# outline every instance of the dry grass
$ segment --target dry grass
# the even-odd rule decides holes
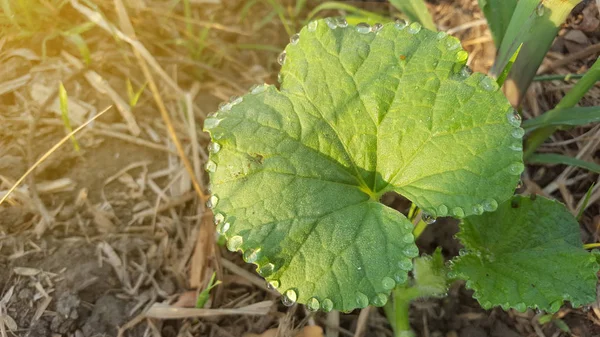
[[[92,247],[94,266],[116,278],[111,292],[132,303],[126,315],[133,319],[119,328],[119,335],[159,336],[170,327],[179,336],[234,336],[276,328],[278,336],[293,336],[305,326],[323,325],[327,336],[390,336],[390,330],[380,312],[374,309],[352,314],[309,315],[300,305],[288,309],[278,304],[277,295],[235,254],[229,253],[216,243],[211,212],[204,207],[208,187],[203,168],[208,138],[201,130],[202,120],[219,102],[242,93],[254,83],[276,83],[276,56],[288,39],[287,29],[294,32],[301,26],[301,18],[316,1],[296,15],[292,1],[279,1],[279,9],[261,0],[248,9],[248,2],[207,0],[165,2],[159,1],[96,1],[93,7],[85,0],[47,1],[28,12],[22,8],[17,23],[0,14],[0,101],[2,133],[0,137],[0,195],[8,198],[0,207],[0,269],[9,271],[0,275],[0,336],[10,336],[15,327],[29,329],[38,321],[56,314],[56,294],[70,275],[69,264],[57,269],[50,260],[71,246],[76,253]],[[526,189],[560,198],[575,212],[592,181],[597,183],[584,218],[587,241],[598,241],[600,186],[597,175],[570,168],[531,167],[525,179]],[[452,29],[470,53],[469,63],[476,71],[486,71],[492,64],[495,51],[491,37],[472,1],[441,1],[431,8],[440,29]],[[559,133],[542,150],[571,154],[589,160],[597,156],[600,127],[582,127]],[[570,86],[563,81],[535,83],[527,100],[528,118],[551,108]],[[84,128],[76,136],[82,149],[78,152],[68,144],[52,149],[66,134],[58,102],[58,84],[62,80],[69,94],[70,120],[74,128],[85,125],[108,106],[114,107]],[[564,74],[584,71],[592,56],[587,50],[576,57],[555,53],[548,56],[544,70]],[[15,291],[24,285],[33,292],[31,304],[34,309],[25,327],[6,310],[18,300]],[[206,309],[192,309],[197,291],[205,286],[214,271],[223,283],[213,293]],[[419,325],[427,331],[438,306],[437,302],[425,302],[429,307],[417,308]],[[82,290],[102,281],[96,276],[85,276],[70,287]],[[530,314],[519,327],[524,332],[541,331]],[[600,104],[600,89],[596,86],[584,101],[584,105]],[[128,81],[134,89],[146,87],[136,103],[127,93]],[[31,175],[9,195],[10,190],[30,167]],[[371,4],[369,8],[388,11],[387,5]],[[174,325],[161,319],[185,318]],[[590,41],[592,49],[599,41]]]

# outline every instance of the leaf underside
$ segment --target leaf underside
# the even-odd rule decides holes
[[[516,196],[512,199],[502,204],[496,212],[464,219],[458,236],[466,249],[462,256],[455,258],[452,268],[459,278],[467,279],[467,287],[475,291],[474,295],[484,308],[501,305],[503,309],[513,308],[523,311],[528,307],[554,312],[560,308],[564,300],[571,301],[574,306],[595,302],[598,265],[595,258],[584,250],[580,237],[579,225],[576,220],[561,203],[538,196],[534,201],[526,197]]]
[[[281,71],[281,89],[271,85],[255,86],[249,94],[223,105],[218,112],[205,120],[205,130],[210,131],[213,142],[208,165],[213,195],[211,199],[219,232],[227,237],[229,250],[243,250],[246,261],[257,264],[259,272],[291,302],[296,300],[314,309],[346,311],[370,305],[383,306],[394,284],[405,282],[412,258],[419,255],[412,234],[412,225],[402,214],[380,203],[379,199],[385,192],[394,191],[408,198],[431,215],[461,217],[495,210],[498,204],[510,197],[523,168],[521,145],[522,130],[514,119],[510,106],[491,78],[472,73],[464,66],[468,57],[455,38],[423,29],[417,24],[390,23],[377,28],[347,26],[331,19],[311,22],[286,49],[287,56]]]

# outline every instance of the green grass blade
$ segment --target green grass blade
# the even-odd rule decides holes
[[[134,91],[131,81],[127,78],[126,84],[128,95],[129,101],[129,105],[133,108],[136,106],[141,96],[147,85],[147,82],[142,85],[137,91]]]
[[[592,184],[586,193],[586,195],[583,203],[580,209],[576,218],[579,221],[583,215],[584,212],[587,207],[590,198],[594,187],[596,183],[592,183]]]
[[[285,14],[285,10],[282,5],[278,2],[274,0],[266,0],[267,3],[272,6],[273,10],[274,9],[278,16],[285,30],[289,37],[290,36],[294,34],[294,33],[291,27],[289,26],[288,21]]]
[[[557,34],[558,30],[573,8],[581,0],[545,0],[541,3],[537,0],[522,0],[517,3],[514,12],[499,49],[498,56],[492,70],[492,74],[498,76],[506,66],[519,45],[524,44],[509,76],[512,84],[505,93],[514,106],[518,106]]]
[[[503,40],[505,34],[507,30],[517,4],[518,0],[478,0],[479,6],[487,19],[489,28],[491,29],[493,39],[497,48],[499,48]]]
[[[89,66],[91,63],[91,58],[90,51],[86,42],[82,37],[81,35],[77,34],[72,34],[66,36],[68,40],[74,44],[78,49],[83,59],[85,64]]]
[[[517,49],[511,58],[508,63],[504,68],[500,75],[498,76],[497,81],[498,85],[501,87],[504,83],[511,69],[519,54],[522,47],[522,43]]]
[[[184,15],[186,19],[186,30],[188,34],[188,36],[193,37],[194,35],[193,27],[192,23],[193,17],[192,19],[191,5],[189,0],[183,0],[184,10]]]
[[[403,13],[412,21],[416,21],[421,23],[424,27],[429,29],[435,31],[437,30],[436,26],[433,21],[432,17],[424,1],[425,0],[390,0],[390,4]]]
[[[558,127],[563,126],[574,126],[583,125],[596,122],[600,122],[600,106],[594,106],[592,107],[577,107],[551,110],[538,117],[524,121],[522,127],[527,131],[532,131],[543,127],[554,126]]]
[[[203,308],[206,304],[207,300],[209,299],[210,291],[211,290],[222,282],[218,280],[215,282],[216,273],[214,271],[209,282],[206,288],[201,292],[198,295],[196,303],[196,308]]]
[[[585,72],[584,74],[574,74],[558,75],[560,74],[552,75],[543,75],[535,76],[533,80],[534,81],[553,81],[557,80],[566,81],[580,79],[584,76],[585,76]]]
[[[577,82],[575,86],[567,93],[552,112],[551,116],[545,117],[552,119],[554,114],[559,114],[562,109],[570,108],[574,107],[587,92],[600,78],[600,58],[596,60],[596,61],[581,80]],[[524,158],[526,159],[531,156],[540,145],[553,133],[557,130],[557,126],[548,126],[535,131],[529,136],[525,144]]]
[[[564,155],[557,154],[543,153],[536,153],[531,156],[529,160],[530,163],[541,164],[560,164],[578,167],[583,168],[595,173],[600,173],[600,165],[595,163],[586,161],[568,156]]]
[[[328,2],[325,2],[316,7],[309,13],[307,17],[307,21],[315,17],[320,11],[327,10],[341,10],[358,15],[365,17],[371,18],[376,21],[381,23],[390,21],[390,19],[384,17],[372,12],[360,9],[351,5],[330,1]]]
[[[63,123],[68,133],[72,133],[73,131],[70,121],[68,107],[68,95],[66,90],[62,82],[60,82],[59,87],[59,102]],[[71,141],[73,145],[76,152],[79,152],[80,147],[73,134],[71,137]]]

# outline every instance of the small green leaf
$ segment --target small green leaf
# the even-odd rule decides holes
[[[512,67],[516,60],[523,45],[524,44],[520,44],[514,53],[504,68],[501,72],[497,79],[498,86],[502,86],[504,83],[509,74]]]
[[[59,102],[63,124],[67,133],[72,133],[73,131],[70,121],[69,115],[68,102],[68,95],[66,89],[61,81],[59,84]],[[76,152],[79,152],[80,147],[73,134],[70,138]]]
[[[526,197],[516,196],[511,200],[502,204],[495,213],[488,213],[481,216],[465,218],[458,236],[467,250],[454,260],[453,269],[459,278],[467,279],[467,287],[475,291],[474,295],[485,309],[500,305],[503,309],[514,308],[522,311],[529,307],[554,312],[558,310],[564,301],[571,301],[575,307],[595,301],[598,265],[594,256],[583,249],[578,223],[565,206],[555,201],[538,196],[533,200]]]
[[[444,259],[441,253],[441,249],[437,248],[432,256],[424,256],[414,259],[414,284],[412,287],[418,288],[418,297],[432,297],[443,296],[447,290],[447,267],[445,266]]]
[[[198,294],[196,304],[196,308],[203,308],[208,300],[210,295],[210,291],[215,287],[222,283],[219,279],[215,281],[216,276],[216,272],[213,272],[213,273],[210,280],[205,289]]]
[[[259,265],[258,271],[287,296],[285,302],[320,303],[322,309],[347,311],[370,304],[383,306],[395,283],[404,282],[418,252],[412,233],[413,226],[405,216],[378,201],[384,193],[392,191],[405,196],[430,215],[462,217],[493,210],[511,195],[523,169],[519,121],[514,120],[513,111],[494,80],[481,74],[471,74],[465,66],[467,55],[456,38],[424,29],[417,23],[406,26],[401,22],[382,25],[355,27],[333,19],[311,22],[282,53],[281,89],[266,85],[255,86],[246,96],[233,98],[205,120],[204,127],[211,135],[214,146],[206,168],[210,172],[216,228],[228,238],[228,249],[244,251],[245,261]]]

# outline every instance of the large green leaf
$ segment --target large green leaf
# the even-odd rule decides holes
[[[495,210],[499,203],[509,198],[523,168],[520,145],[523,132],[508,103],[491,78],[470,72],[464,67],[467,56],[455,38],[423,29],[417,22],[407,27],[401,22],[372,26],[347,26],[344,21],[330,19],[311,23],[295,36],[282,57],[281,89],[265,85],[258,86],[241,98],[235,97],[204,123],[214,142],[207,167],[211,178],[214,210],[219,231],[229,239],[228,248],[243,251],[247,261],[258,264],[258,271],[287,297],[286,302],[296,300],[313,308],[348,310],[370,304],[382,306],[395,283],[406,281],[412,258],[418,254],[411,231],[413,226],[402,214],[381,204],[378,199],[386,192],[394,191],[405,196],[433,216],[463,216]]]
[[[476,291],[474,295],[485,309],[501,304],[504,310],[510,307],[523,311],[528,307],[554,312],[559,309],[565,299],[577,306],[595,301],[598,265],[594,257],[585,251],[581,242],[578,222],[561,203],[538,196],[534,201],[526,197],[516,196],[511,200],[502,204],[496,212],[464,219],[458,237],[465,246],[467,250],[454,260],[453,269],[457,276],[467,280],[467,287]]]

